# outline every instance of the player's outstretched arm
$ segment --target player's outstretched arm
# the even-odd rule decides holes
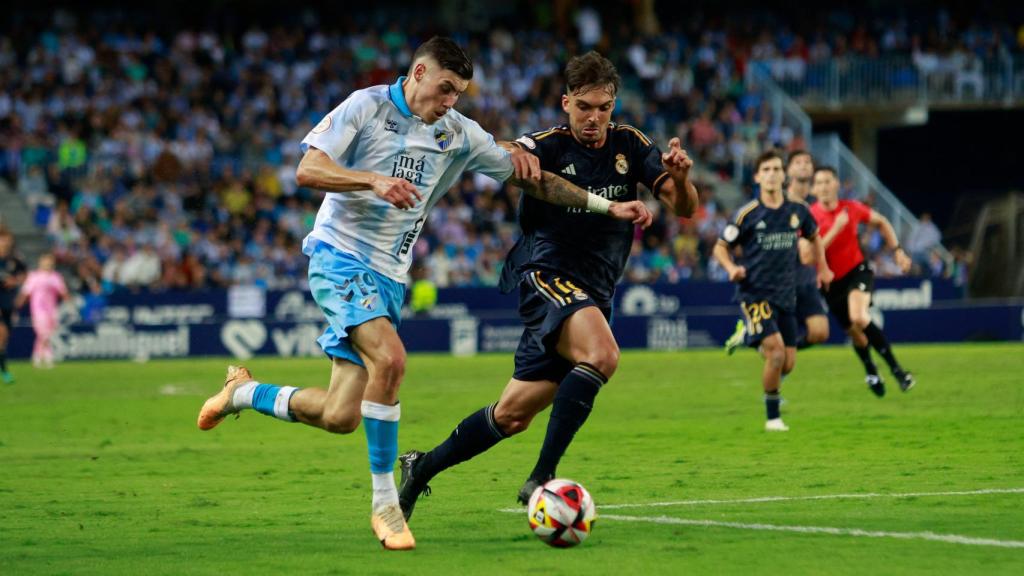
[[[715,245],[712,255],[722,266],[728,274],[730,282],[738,282],[744,279],[746,271],[745,267],[736,265],[730,253],[729,246],[725,242],[720,240]]]
[[[845,209],[836,217],[832,226],[825,235],[822,240],[823,249],[827,249],[846,225],[849,221],[849,216]]]
[[[296,172],[296,181],[301,186],[328,192],[347,192],[371,190],[378,196],[400,209],[411,208],[423,198],[414,185],[403,179],[386,176],[370,172],[351,170],[341,167],[324,152],[311,146],[300,162]]]
[[[542,171],[540,167],[540,161],[537,156],[525,150],[520,146],[514,143],[506,141],[497,141],[497,145],[509,152],[513,164],[514,172],[510,182],[524,188],[528,186],[534,186],[539,185]]]
[[[27,292],[20,291],[15,298],[14,303],[14,310],[17,310],[23,307],[28,298]]]
[[[900,245],[899,240],[893,227],[886,217],[874,210],[870,211],[869,224],[878,228],[888,248],[893,251],[893,255],[895,262],[905,274],[911,268],[912,261]]]
[[[680,139],[676,137],[669,140],[669,151],[662,155],[662,163],[670,178],[661,186],[660,197],[664,204],[678,216],[688,218],[692,217],[698,202],[698,195],[695,187],[689,179],[689,171],[693,165],[693,161],[681,147]]]
[[[812,245],[816,260],[818,276],[817,277],[819,288],[823,288],[827,290],[829,286],[834,278],[834,274],[827,265],[824,243],[818,235],[815,235],[810,241]]]
[[[588,192],[555,174],[547,171],[542,171],[539,185],[532,185],[514,177],[508,182],[522,187],[527,194],[541,200],[555,205],[585,209],[594,212],[608,215],[616,219],[630,221],[644,228],[648,227],[653,220],[653,216],[644,204],[639,201],[620,202],[612,201],[592,193]]]
[[[816,258],[814,246],[811,242],[804,238],[799,238],[798,243],[798,251],[801,264],[806,265],[814,265]]]

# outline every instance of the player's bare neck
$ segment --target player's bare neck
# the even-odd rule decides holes
[[[783,204],[784,198],[781,190],[773,190],[762,189],[760,196],[761,203],[766,207],[770,209],[777,209]]]
[[[794,181],[790,185],[787,191],[788,200],[806,202],[809,194],[809,186],[800,182]]]
[[[406,78],[402,84],[402,92],[409,110],[415,118],[422,121],[423,117],[422,111],[419,108],[419,104],[417,90],[420,85],[410,78]]]
[[[574,139],[580,144],[586,148],[593,149],[599,149],[603,147],[607,141],[607,134],[599,141],[591,143],[584,142],[574,131],[572,134]]]

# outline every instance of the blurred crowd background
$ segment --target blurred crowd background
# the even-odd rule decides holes
[[[385,5],[363,9],[347,19],[326,19],[311,8],[294,13],[260,12],[250,17],[165,22],[120,10],[25,12],[0,31],[0,178],[29,205],[36,226],[45,232],[73,290],[97,294],[128,290],[190,290],[246,283],[282,289],[304,285],[306,260],[299,243],[311,227],[322,195],[295,185],[300,141],[312,126],[356,88],[391,82],[406,70],[416,44],[445,29],[416,9],[400,11]],[[679,14],[672,20],[623,2],[620,13],[555,2],[554,8],[533,7],[489,20],[486,28],[453,34],[475,61],[474,83],[456,106],[501,140],[563,123],[561,70],[570,56],[594,47],[615,61],[624,80],[614,120],[639,127],[661,144],[678,135],[699,166],[694,174],[701,204],[693,219],[677,219],[660,210],[654,226],[637,235],[626,279],[637,282],[683,282],[693,279],[727,280],[709,256],[732,207],[722,205],[715,191],[732,184],[752,196],[751,161],[768,147],[791,151],[807,147],[797,134],[772,127],[763,95],[745,89],[744,72],[752,60],[771,60],[780,76],[800,76],[814,63],[855,55],[870,58],[901,54],[955,82],[981,59],[1024,53],[1024,27],[1001,21],[959,21],[943,10],[913,17],[835,10],[806,18],[752,10],[727,15]],[[481,176],[468,175],[438,203],[415,249],[417,272],[440,286],[495,285],[506,253],[519,233],[515,220],[518,191]],[[934,252],[943,235],[926,214],[903,241],[915,260],[915,275],[966,275],[969,255],[952,264]],[[864,243],[881,276],[897,273],[875,234]]]

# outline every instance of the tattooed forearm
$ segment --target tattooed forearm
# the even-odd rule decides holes
[[[543,171],[540,186],[534,186],[522,181],[512,181],[517,185],[522,187],[527,194],[546,202],[557,205],[580,208],[587,208],[588,192],[560,177],[548,171]]]

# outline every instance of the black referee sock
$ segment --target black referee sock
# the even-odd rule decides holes
[[[857,355],[863,364],[867,374],[877,376],[878,372],[877,367],[871,358],[870,350],[870,346],[858,347],[855,343],[853,347]]]
[[[863,331],[870,344],[885,360],[892,371],[900,371],[901,367],[893,354],[888,341],[882,330],[876,326],[872,321]]]
[[[607,378],[596,368],[586,363],[580,363],[575,366],[561,382],[554,400],[546,434],[538,460],[530,478],[537,480],[544,480],[553,477],[558,464],[576,433],[584,423],[591,412],[594,400],[601,387],[607,382]]]
[[[494,417],[496,403],[480,409],[467,417],[455,428],[447,439],[423,456],[417,470],[417,482],[425,483],[442,471],[474,457],[488,450],[508,436],[501,430]]]

